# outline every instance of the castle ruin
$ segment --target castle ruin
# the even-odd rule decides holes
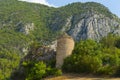
[[[64,34],[57,39],[57,48],[56,52],[57,50],[56,59],[56,68],[61,68],[63,64],[65,58],[71,55],[74,48],[74,40],[71,38],[73,37],[71,37],[67,34],[66,33]]]

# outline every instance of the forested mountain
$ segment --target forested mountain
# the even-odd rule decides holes
[[[118,35],[120,35],[120,19],[115,15],[110,12],[106,7],[101,4],[93,2],[81,3],[80,2],[76,3],[69,4],[58,8],[50,7],[44,5],[31,3],[24,2],[16,0],[0,0],[0,67],[0,79],[3,80],[9,76],[11,72],[19,63],[20,58],[24,56],[27,52],[30,44],[34,42],[38,42],[42,45],[46,45],[53,41],[54,40],[61,34],[65,32],[72,36],[75,41],[85,40],[86,39],[91,39],[99,41],[100,39],[110,33]]]

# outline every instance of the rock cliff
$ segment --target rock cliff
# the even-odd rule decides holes
[[[56,31],[66,32],[70,35],[71,35],[74,40],[76,41],[88,39],[92,39],[98,41],[103,37],[110,33],[120,35],[120,20],[117,16],[113,14],[104,6],[100,4],[92,2],[87,2],[89,3],[76,3],[70,4],[66,6],[61,8],[61,11],[63,11],[59,13],[60,17],[58,16],[54,18],[53,19],[54,22],[51,23],[51,30]],[[66,12],[67,10],[67,14]]]
[[[91,13],[87,12],[89,13],[85,13],[80,15],[75,15],[71,17],[73,18],[69,18],[71,19],[67,21],[70,21],[65,23],[68,24],[68,23],[71,24],[67,26],[69,26],[69,30],[67,32],[77,41],[82,39],[83,40],[87,39],[100,40],[102,36],[103,37],[108,35],[107,34],[111,33],[120,35],[120,23],[113,19],[109,19],[111,18],[104,16],[106,15],[99,14],[93,13],[95,12]]]
[[[64,25],[61,26],[65,26],[61,28],[61,32],[65,32],[65,31],[70,35],[71,35],[74,40],[76,41],[88,39],[91,39],[99,41],[102,37],[107,36],[107,34],[111,33],[113,34],[120,35],[120,22],[116,16],[112,15],[113,18],[107,17],[106,16],[102,14],[97,14],[99,13],[92,11],[94,12],[89,12],[88,10],[88,12],[80,14],[70,16],[69,18],[66,18],[66,22],[62,24]]]

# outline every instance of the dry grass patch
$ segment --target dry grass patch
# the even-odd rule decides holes
[[[43,79],[46,80],[120,80],[120,78],[107,77],[106,75],[106,77],[100,76],[100,77],[92,75],[88,74],[90,75],[80,74],[63,74],[62,76],[54,77],[50,77]]]

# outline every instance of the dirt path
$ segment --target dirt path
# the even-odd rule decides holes
[[[43,80],[120,80],[120,78],[114,78],[100,77],[96,77],[92,75],[87,75],[73,74],[63,74],[62,76],[56,77],[50,77]]]

